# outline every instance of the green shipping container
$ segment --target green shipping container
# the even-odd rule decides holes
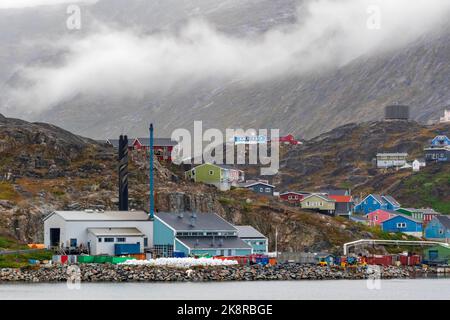
[[[86,256],[80,255],[82,256],[78,256],[78,263],[94,263],[95,257],[93,256]]]
[[[112,263],[115,264],[122,263],[128,260],[135,260],[135,258],[133,257],[112,257]]]
[[[107,256],[95,256],[94,259],[94,263],[100,263],[98,264],[106,263],[109,257]]]

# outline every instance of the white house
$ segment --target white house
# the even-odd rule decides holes
[[[426,165],[426,163],[422,161],[422,162],[417,159],[413,161],[412,166],[412,170],[415,172],[419,172],[421,167],[425,167]]]
[[[139,242],[142,250],[153,245],[153,223],[146,212],[142,211],[115,211],[101,212],[90,210],[84,211],[56,211],[44,218],[44,244],[48,247],[77,248],[81,247],[86,248],[92,254],[108,254],[113,255],[115,244],[133,243],[135,244]]]
[[[405,153],[379,153],[376,155],[377,167],[378,168],[388,168],[395,167],[399,168],[403,166],[407,163],[406,160],[409,154]]]

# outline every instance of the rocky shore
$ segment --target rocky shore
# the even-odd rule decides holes
[[[313,280],[366,279],[380,276],[384,279],[403,278],[411,278],[436,273],[434,269],[425,270],[413,267],[381,267],[374,273],[372,268],[360,267],[343,269],[338,267],[321,267],[310,265],[291,264],[271,266],[242,266],[200,267],[189,269],[179,269],[167,267],[139,266],[103,264],[83,264],[70,266],[64,265],[17,269],[0,269],[0,282],[61,282],[70,279],[85,282],[199,282],[222,281],[252,281],[295,280]]]

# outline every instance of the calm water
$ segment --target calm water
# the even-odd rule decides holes
[[[0,300],[7,299],[40,299],[44,300],[85,299],[149,299],[153,300],[162,299],[188,300],[193,299],[214,299],[227,300],[236,299],[240,300],[251,299],[259,300],[282,299],[348,299],[352,300],[365,299],[412,299],[416,300],[433,299],[450,299],[450,279],[441,279],[393,280],[381,280],[380,289],[368,289],[368,284],[365,280],[311,281],[241,282],[211,283],[82,283],[80,289],[69,289],[65,283],[53,284],[0,284]]]

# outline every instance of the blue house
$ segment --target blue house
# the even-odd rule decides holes
[[[249,184],[245,185],[245,189],[246,188],[253,191],[254,192],[262,195],[273,196],[274,194],[274,192],[275,186],[269,184],[264,182],[256,182]]]
[[[357,212],[367,214],[371,212],[375,211],[379,209],[384,210],[391,210],[393,211],[398,209],[402,206],[391,196],[383,196],[376,194],[370,194],[365,197],[362,201],[355,206],[354,211]]]
[[[253,253],[258,254],[267,254],[268,250],[268,239],[261,233],[257,230],[251,226],[235,226],[238,231],[238,237],[254,248],[253,249]]]
[[[386,205],[386,209],[389,210],[394,211],[400,208],[401,206],[399,202],[391,196],[388,195],[384,196],[383,194],[382,198],[384,201]]]
[[[173,257],[175,251],[177,256],[181,255],[188,256],[204,255],[215,256],[244,256],[252,254],[253,247],[238,237],[238,230],[232,225],[216,214],[212,213],[164,213],[160,212],[155,214],[155,218],[153,226],[153,243],[155,255],[161,257]]]
[[[430,142],[431,147],[443,147],[450,146],[450,140],[447,136],[443,135],[438,135]]]
[[[401,214],[397,214],[391,218],[386,220],[381,223],[382,230],[386,232],[392,232],[399,233],[399,232],[403,233],[417,237],[422,237],[423,226],[422,221],[417,220],[410,217],[406,215]]]
[[[450,216],[439,215],[441,216],[435,216],[426,226],[424,230],[424,235],[426,239],[431,240],[447,242],[450,242]]]

